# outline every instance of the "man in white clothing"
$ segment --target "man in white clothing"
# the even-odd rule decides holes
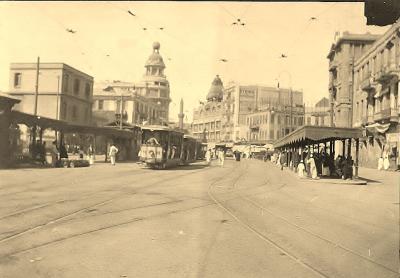
[[[112,144],[109,151],[110,161],[111,159],[111,165],[115,166],[116,156],[116,155],[118,152],[118,148],[113,144]]]

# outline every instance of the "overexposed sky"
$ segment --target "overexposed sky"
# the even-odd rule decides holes
[[[167,66],[165,71],[171,87],[170,119],[177,119],[180,98],[184,99],[189,121],[194,107],[205,98],[215,74],[219,74],[225,84],[232,80],[249,84],[259,84],[276,86],[278,78],[282,87],[290,86],[304,91],[304,100],[309,106],[328,94],[328,61],[326,57],[333,40],[335,31],[383,33],[388,27],[365,26],[364,3],[294,3],[208,2],[87,2],[0,2],[0,91],[8,91],[9,64],[13,62],[35,62],[38,55],[42,62],[63,62],[91,75],[97,80],[119,80],[139,82],[144,74],[144,64],[151,52],[153,41],[160,41],[161,47],[160,52]],[[231,25],[239,18],[245,25]],[[66,28],[77,30],[75,34],[67,33]],[[283,52],[288,58],[279,58]],[[131,16],[128,11],[132,11],[137,16]],[[316,20],[309,19],[316,16]]]

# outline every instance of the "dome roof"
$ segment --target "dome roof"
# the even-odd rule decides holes
[[[207,100],[210,101],[211,101],[215,99],[219,101],[221,101],[223,97],[223,85],[222,81],[218,75],[214,78],[211,87],[208,94],[207,95]]]
[[[162,67],[160,68],[165,68],[165,65],[162,56],[159,54],[160,44],[159,42],[154,42],[153,45],[153,52],[149,57],[145,65],[145,67],[151,66]]]

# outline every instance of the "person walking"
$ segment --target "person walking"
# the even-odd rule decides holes
[[[222,167],[224,166],[225,154],[224,150],[222,149],[220,149],[219,152],[218,156],[220,164],[221,168]]]
[[[207,149],[205,156],[206,160],[206,164],[209,165],[211,164],[211,149],[209,149],[208,151]]]
[[[111,164],[111,165],[115,166],[116,159],[116,155],[118,152],[119,151],[117,147],[113,144],[111,144],[110,148],[109,153]]]

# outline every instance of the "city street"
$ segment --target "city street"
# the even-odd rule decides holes
[[[399,173],[360,168],[360,175],[369,179],[368,185],[334,184],[300,180],[287,170],[282,171],[270,163],[257,160],[244,160],[237,162],[228,158],[222,168],[216,161],[208,168],[201,162],[188,166],[165,170],[142,169],[137,163],[118,163],[115,167],[101,162],[88,168],[29,169],[0,170],[0,278],[40,277],[246,277],[398,277],[399,231],[399,196],[398,191]]]

